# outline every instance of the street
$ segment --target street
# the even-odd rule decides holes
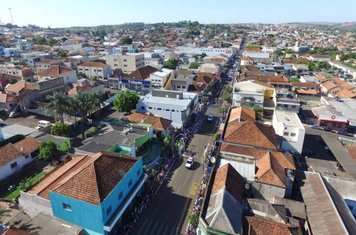
[[[180,159],[176,161],[172,168],[172,172],[170,176],[163,184],[157,195],[153,199],[149,206],[146,210],[133,231],[132,234],[149,235],[160,234],[171,235],[184,233],[186,227],[188,222],[188,217],[191,206],[191,203],[197,192],[203,173],[203,154],[208,143],[212,144],[212,137],[215,132],[218,121],[219,104],[214,104],[209,106],[201,120],[196,125],[196,130],[188,148],[195,153],[195,159],[193,169],[187,169],[185,166],[185,159]],[[206,115],[210,113],[214,115],[213,121],[208,122]]]

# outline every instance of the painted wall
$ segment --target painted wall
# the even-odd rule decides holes
[[[143,168],[142,159],[140,158],[127,174],[121,181],[112,191],[106,198],[102,203],[102,206],[103,224],[106,224],[111,218],[114,213],[134,187],[139,180],[142,179],[143,175]],[[111,213],[107,214],[106,211],[109,206],[113,207],[112,208]],[[122,191],[122,198],[119,198],[119,196]],[[129,183],[131,179],[131,186],[129,186]]]
[[[102,210],[100,206],[69,197],[53,192],[49,192],[50,199],[53,213],[54,216],[64,220],[78,225],[83,227],[87,230],[89,234],[93,234],[97,233],[100,234],[104,234],[103,224],[102,219]],[[71,206],[71,210],[63,209],[63,202]]]
[[[33,158],[32,158],[31,154],[24,156],[20,156],[14,160],[11,161],[4,165],[0,167],[0,180],[6,179],[8,177],[15,173],[20,171],[23,167],[30,163],[35,159]],[[11,168],[11,164],[15,163],[16,162],[17,164],[18,165],[13,168]]]
[[[127,174],[104,200],[101,205],[97,205],[82,201],[53,192],[49,192],[53,213],[53,215],[64,220],[81,226],[85,228],[89,234],[105,234],[104,226],[111,218],[114,213],[134,187],[139,180],[143,177],[143,168],[142,159],[140,158]],[[69,204],[71,207],[71,211],[63,208],[63,203]],[[111,212],[107,214],[107,210],[111,205]],[[122,197],[118,197],[122,191]],[[128,185],[131,180],[131,186]]]

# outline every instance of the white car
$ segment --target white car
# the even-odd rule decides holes
[[[191,157],[189,157],[186,162],[185,166],[187,167],[185,168],[191,169],[194,163],[194,159]]]
[[[213,115],[212,114],[208,114],[207,121],[211,122],[213,119]]]

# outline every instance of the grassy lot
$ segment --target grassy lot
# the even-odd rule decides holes
[[[15,199],[20,195],[20,191],[22,190],[24,190],[20,187],[21,183],[26,185],[26,188],[30,188],[37,183],[43,178],[46,173],[42,170],[28,177],[29,178],[23,177],[19,177],[13,181],[12,180],[12,185],[14,186],[11,190],[7,190],[0,192],[0,197],[3,198],[8,199],[10,200]]]

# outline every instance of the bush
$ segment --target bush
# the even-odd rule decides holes
[[[54,155],[57,150],[57,148],[56,144],[52,141],[48,141],[46,142],[42,142],[40,145],[39,159],[45,160],[46,161],[52,159]]]
[[[56,122],[58,123],[53,124],[51,128],[51,134],[55,135],[64,136],[69,136],[71,131],[71,129],[69,125],[65,123],[60,122]]]

